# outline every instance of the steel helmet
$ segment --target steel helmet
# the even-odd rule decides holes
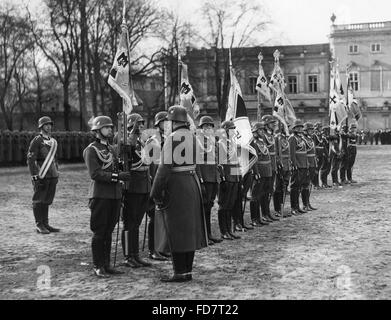
[[[200,118],[199,126],[197,127],[201,128],[203,125],[208,124],[213,126],[214,128],[214,123],[213,119],[209,116],[204,116]]]
[[[38,128],[41,129],[45,124],[49,124],[53,125],[54,123],[51,119],[50,117],[46,116],[42,117],[38,120]]]
[[[106,116],[98,116],[94,118],[92,122],[91,131],[99,130],[103,128],[108,126],[113,127],[113,123],[110,117]]]
[[[154,122],[154,126],[156,127],[158,126],[160,122],[167,120],[167,115],[169,114],[165,111],[161,111],[159,112],[155,115]]]
[[[226,129],[224,130],[236,129],[236,127],[233,121],[225,121],[221,124],[221,128]]]
[[[140,114],[136,113],[133,113],[128,116],[128,123],[127,127],[128,129],[133,127],[136,122],[140,122],[144,123],[144,119],[143,118]]]
[[[279,120],[275,117],[271,115],[266,115],[262,116],[262,121],[266,122],[265,123],[265,125],[272,123],[274,123],[278,121]]]
[[[260,129],[265,129],[265,122],[263,121],[259,122],[254,123],[254,124],[251,130],[253,132],[255,132]]]
[[[292,125],[292,130],[295,131],[295,129],[300,128],[298,127],[302,127],[303,128],[304,126],[301,120],[297,119],[296,121],[295,119],[293,126]]]
[[[307,130],[314,129],[314,125],[312,123],[308,122],[307,121],[304,125],[304,130]]]
[[[173,105],[175,106],[171,106],[168,110],[168,114],[167,118],[169,121],[184,122],[188,122],[188,115],[186,110],[187,109],[179,105]]]

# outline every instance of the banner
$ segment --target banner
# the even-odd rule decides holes
[[[122,25],[122,30],[118,47],[117,52],[115,56],[114,62],[109,75],[108,80],[108,84],[121,96],[124,101],[123,111],[128,115],[133,111],[133,106],[137,106],[137,101],[133,92],[130,80],[129,71],[130,73],[129,64],[128,39],[128,31],[126,25]]]
[[[236,142],[240,147],[238,158],[240,166],[241,174],[243,177],[257,161],[257,155],[255,149],[250,146],[249,144],[253,136],[251,130],[251,126],[247,114],[247,110],[243,98],[239,83],[236,76],[230,60],[230,81],[231,83],[228,100],[228,107],[226,115],[226,121],[230,120],[235,123],[236,131]]]

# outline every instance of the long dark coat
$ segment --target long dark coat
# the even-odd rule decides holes
[[[163,210],[156,210],[155,217],[155,250],[159,252],[188,252],[198,250],[207,246],[206,227],[204,218],[200,183],[197,175],[195,169],[184,172],[174,172],[181,167],[191,166],[195,167],[196,163],[196,139],[193,133],[185,128],[180,128],[170,135],[167,139],[163,147],[162,158],[157,171],[152,188],[151,196],[157,204],[162,204]],[[177,160],[178,153],[182,158]]]

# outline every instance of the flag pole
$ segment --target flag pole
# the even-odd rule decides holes
[[[125,99],[122,98],[122,112],[123,113],[118,113],[118,117],[122,114],[122,125],[118,120],[118,130],[120,130],[119,126],[123,125],[122,126],[123,134],[123,138],[122,136],[124,146],[127,144],[127,115],[125,111],[126,105]],[[115,267],[116,265],[118,245],[119,234],[120,224],[120,218],[123,214],[124,206],[124,198],[125,192],[123,192],[121,199],[121,203],[120,212],[117,219],[117,228],[115,244],[115,249],[113,266]],[[122,32],[127,31],[126,21],[125,17],[126,9],[126,5],[125,0],[123,0],[122,23]],[[128,161],[126,152],[124,152],[125,149],[123,146],[122,158],[124,165],[124,171],[127,171],[128,167]],[[125,181],[124,187],[125,191],[127,188],[127,184]],[[129,57],[129,46],[127,49]],[[119,145],[121,145],[119,140]],[[121,140],[121,138],[118,139]],[[127,45],[128,47],[128,42]],[[130,75],[130,70],[129,73]]]
[[[349,74],[351,66],[351,63],[348,63],[346,67],[346,79],[347,83],[346,98],[346,103],[347,107],[348,115],[346,119],[346,127],[345,131],[347,134],[348,130],[348,126],[349,112],[349,103],[350,105],[349,98],[349,87],[350,83],[349,78]]]
[[[257,120],[258,122],[261,121],[261,96],[259,91],[257,89],[258,110],[257,108]],[[258,55],[259,65],[259,76],[261,73],[262,64],[263,56],[261,51]]]
[[[180,105],[180,99],[181,83],[181,58],[180,53],[178,48],[178,105]]]
[[[166,61],[164,61],[163,66],[163,80],[164,98],[164,102],[165,110],[168,110],[168,90],[167,81],[168,83],[167,74],[167,65]]]

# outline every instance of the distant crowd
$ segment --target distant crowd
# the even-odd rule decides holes
[[[391,144],[391,129],[386,129],[384,130],[380,129],[376,131],[371,131],[367,129],[366,130],[362,130],[357,132],[358,136],[358,144],[362,144],[366,145],[369,144],[373,145],[374,144],[379,145],[377,144],[386,145]]]

